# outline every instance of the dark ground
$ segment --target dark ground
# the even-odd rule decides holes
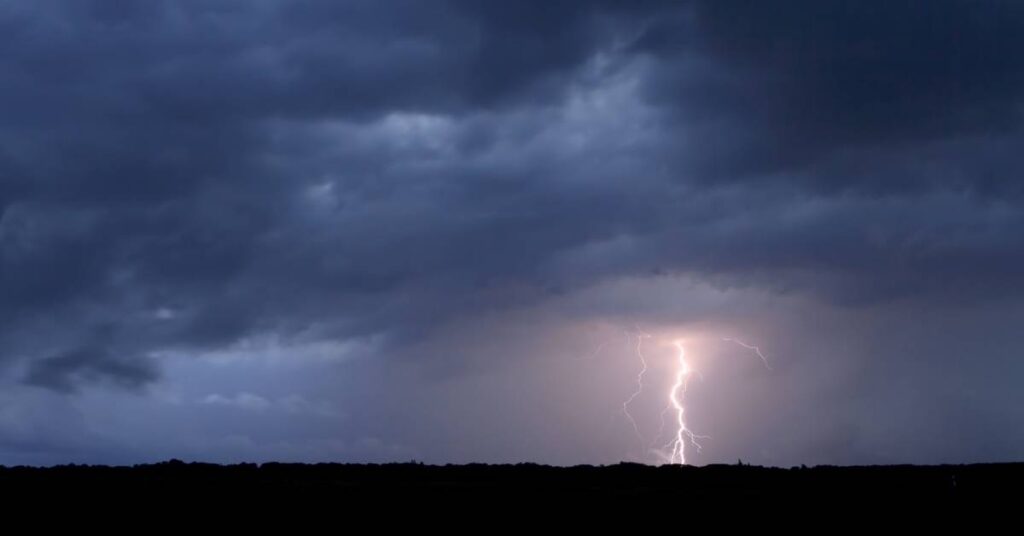
[[[49,501],[65,499],[80,500],[145,501],[175,497],[193,501],[258,499],[278,504],[290,501],[303,504],[368,505],[491,505],[529,504],[543,506],[641,504],[737,511],[753,508],[772,510],[827,508],[855,511],[864,507],[900,509],[923,506],[934,511],[1005,505],[1015,509],[1023,506],[1024,464],[980,464],[972,465],[767,468],[747,465],[677,466],[656,467],[634,464],[603,466],[551,467],[531,464],[503,465],[476,464],[439,466],[408,463],[373,465],[333,464],[260,464],[218,465],[174,461],[125,467],[68,465],[48,468],[0,467],[0,494]]]

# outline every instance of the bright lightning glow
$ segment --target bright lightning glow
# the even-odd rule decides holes
[[[676,350],[675,355],[674,380],[668,392],[667,403],[660,415],[660,426],[650,445],[650,451],[656,454],[667,463],[682,465],[687,463],[686,449],[691,446],[699,453],[702,447],[698,440],[709,437],[695,434],[687,427],[686,402],[686,391],[692,374],[702,378],[699,371],[693,369],[687,360],[686,350],[682,341],[677,340],[672,342]],[[644,379],[649,367],[647,358],[643,352],[643,340],[653,336],[644,332],[637,325],[635,352],[640,364],[640,369],[636,376],[635,389],[622,404],[620,410],[630,423],[637,438],[644,444],[644,438],[636,420],[630,411],[630,406],[644,391]],[[771,370],[766,357],[757,346],[751,345],[737,339],[726,338],[722,341],[734,343],[755,353],[767,369]],[[659,448],[658,444],[666,430],[667,416],[671,411],[675,415],[675,430],[671,440]]]

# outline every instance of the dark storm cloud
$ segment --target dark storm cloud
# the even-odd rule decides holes
[[[914,2],[788,2],[783,5],[744,1],[695,2],[689,17],[656,22],[635,45],[637,50],[652,54],[661,61],[650,86],[651,97],[680,111],[683,121],[706,125],[705,154],[695,170],[722,180],[735,180],[757,174],[786,173],[801,175],[804,187],[886,193],[939,186],[994,193],[1020,193],[1019,182],[1013,178],[1016,157],[1000,150],[1000,145],[1020,145],[1020,96],[1024,81],[1024,61],[1019,53],[1023,48],[1024,9],[1017,3],[943,0],[924,6]],[[943,160],[953,166],[978,166],[968,176],[922,165],[914,159]],[[936,144],[955,139],[964,140],[964,146]],[[982,150],[970,143],[976,137],[981,140]]]
[[[118,357],[101,348],[81,347],[64,354],[49,357],[33,362],[25,378],[26,383],[65,392],[73,392],[81,382],[112,382],[118,387],[137,388],[157,379],[158,375],[154,363],[149,360],[135,356]]]
[[[891,2],[811,2],[769,6],[756,2],[274,2],[52,2],[10,3],[0,9],[1,60],[0,181],[0,351],[6,360],[27,359],[27,382],[66,391],[93,379],[133,387],[156,379],[151,353],[169,349],[192,353],[222,348],[248,335],[414,338],[449,318],[564,293],[616,276],[687,273],[735,284],[804,291],[846,304],[957,291],[968,298],[1020,292],[1021,252],[1018,165],[1022,12],[1011,3],[936,2],[927,9]],[[108,341],[93,342],[113,324]]]
[[[3,246],[0,314],[9,324],[3,338],[6,355],[51,356],[32,369],[31,381],[55,386],[94,376],[66,371],[97,371],[132,382],[151,378],[117,366],[103,352],[75,349],[75,341],[111,321],[132,334],[128,356],[166,345],[224,345],[254,329],[272,329],[286,319],[299,325],[343,315],[348,306],[323,306],[325,286],[350,302],[391,300],[383,293],[412,277],[402,251],[381,252],[372,246],[378,239],[403,248],[413,237],[388,237],[389,228],[415,223],[391,221],[373,229],[372,214],[344,226],[366,226],[382,236],[314,236],[325,232],[296,222],[294,201],[329,164],[356,175],[337,189],[355,189],[358,196],[390,196],[393,187],[365,177],[380,172],[391,155],[372,147],[332,159],[288,143],[303,130],[276,126],[336,120],[361,124],[394,112],[427,112],[460,115],[558,100],[574,70],[615,34],[613,26],[598,24],[599,9],[546,4],[540,17],[526,4],[494,13],[474,3],[404,3],[386,8],[372,2],[188,2],[182,3],[28,2],[7,4],[0,15],[6,31],[0,98],[4,104],[0,236]],[[437,259],[412,273],[447,269],[452,263],[441,259],[474,244],[476,231],[452,229],[424,251]],[[415,222],[426,230],[438,230],[436,221]],[[278,248],[294,250],[292,259],[281,259]],[[403,218],[406,211],[397,204],[389,216]],[[50,337],[54,321],[67,327]],[[379,331],[387,325],[368,325],[360,330]],[[479,271],[497,263],[484,257]],[[442,209],[424,215],[439,219]]]
[[[58,354],[31,361],[23,378],[25,383],[66,393],[75,392],[80,384],[85,382],[108,383],[120,388],[136,389],[158,378],[156,363],[144,356],[125,354],[116,347],[115,328],[111,326],[102,326],[97,328],[85,339],[72,349]]]
[[[925,9],[913,2],[791,2],[779,9],[757,2],[704,2],[697,9],[702,34],[708,36],[702,50],[758,77],[756,86],[768,99],[766,115],[787,130],[799,131],[837,143],[853,141],[884,143],[895,140],[943,137],[979,131],[988,134],[1015,125],[1013,109],[1024,81],[1024,60],[1012,52],[1024,45],[1019,29],[1024,19],[1024,8],[1013,2],[976,3],[954,0],[934,2]]]

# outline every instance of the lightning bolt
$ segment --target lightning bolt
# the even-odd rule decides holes
[[[642,444],[646,444],[635,419],[629,411],[629,404],[633,402],[643,391],[643,378],[648,368],[647,362],[641,349],[643,339],[652,336],[644,332],[637,325],[637,342],[635,350],[641,364],[641,368],[636,377],[636,389],[622,404],[621,411],[630,422],[637,437]]]
[[[702,448],[696,439],[705,437],[696,435],[687,427],[684,398],[691,370],[687,362],[685,349],[681,342],[676,341],[675,345],[677,349],[677,366],[675,380],[669,391],[669,408],[675,409],[676,419],[676,433],[672,442],[665,448],[671,447],[668,463],[682,465],[686,463],[686,456],[685,449],[687,442],[699,450]]]
[[[669,450],[668,463],[682,465],[686,463],[686,445],[690,444],[699,451],[703,448],[697,440],[708,438],[694,433],[686,425],[685,395],[689,379],[693,371],[686,360],[686,353],[682,342],[676,340],[675,345],[677,349],[677,364],[675,380],[669,391],[668,404],[661,413],[662,427],[656,440],[660,437],[664,429],[664,417],[668,411],[674,409],[676,417],[676,434],[672,441],[663,447],[662,451]],[[727,338],[723,341],[735,343],[747,349],[754,351],[768,370],[772,370],[766,357],[757,346],[750,345],[736,339]]]
[[[660,415],[660,427],[651,444],[646,443],[636,420],[630,411],[630,406],[643,392],[645,375],[648,370],[648,361],[643,352],[643,340],[653,337],[636,326],[636,338],[635,353],[640,363],[640,369],[636,376],[635,389],[623,403],[620,410],[629,422],[638,440],[643,444],[651,445],[649,450],[670,464],[683,465],[687,463],[687,447],[693,447],[698,453],[703,449],[699,441],[709,437],[695,434],[687,425],[686,412],[686,393],[689,381],[693,375],[702,376],[690,366],[686,358],[686,351],[682,341],[674,341],[676,365],[674,375],[674,381],[668,392],[667,403]],[[772,370],[765,355],[758,347],[733,338],[726,338],[722,340],[736,344],[755,353],[768,370]],[[666,416],[674,412],[675,432],[670,441],[659,449],[655,447],[665,434],[666,424]],[[603,345],[596,350],[595,355],[603,349]],[[627,331],[627,339],[631,339],[631,335]]]
[[[750,350],[753,350],[756,354],[762,361],[764,365],[768,370],[772,370],[769,364],[767,359],[761,351],[759,347],[745,343],[737,339],[731,338],[724,338],[723,341],[728,342],[732,342],[740,346]]]

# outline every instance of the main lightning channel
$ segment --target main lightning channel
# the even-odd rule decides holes
[[[695,434],[687,425],[686,404],[686,393],[689,380],[694,373],[700,376],[699,372],[691,368],[687,360],[686,350],[682,341],[673,341],[676,351],[675,357],[676,363],[673,383],[668,392],[667,403],[660,416],[660,427],[649,448],[669,464],[682,465],[687,463],[686,449],[689,445],[699,453],[703,448],[698,439],[705,439],[709,437]],[[621,405],[621,411],[630,423],[636,436],[642,444],[646,442],[636,420],[628,408],[644,391],[644,379],[648,369],[648,361],[643,352],[643,339],[653,337],[636,326],[635,352],[641,366],[636,376],[636,388]],[[670,442],[658,448],[656,447],[666,428],[666,416],[671,412],[675,413],[675,432]],[[758,347],[733,338],[724,338],[723,341],[733,343],[752,351],[759,357],[766,369],[772,370],[766,357]]]
[[[685,446],[688,441],[699,448],[694,435],[687,427],[684,401],[683,397],[685,393],[689,374],[691,370],[687,362],[685,349],[681,342],[676,341],[675,345],[678,351],[677,356],[677,367],[675,381],[669,392],[669,405],[675,410],[677,427],[675,437],[671,444],[672,448],[668,463],[682,465],[686,463]]]

